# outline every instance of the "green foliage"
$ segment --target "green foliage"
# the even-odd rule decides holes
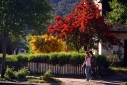
[[[58,56],[57,54],[58,62],[59,65],[69,64],[71,62],[69,62],[71,55],[70,53],[62,52],[61,53],[60,52]],[[66,63],[65,64],[65,62],[66,62]]]
[[[16,79],[16,76],[14,70],[11,68],[6,68],[5,76],[10,79]]]
[[[13,79],[21,81],[22,80],[26,80],[26,76],[29,75],[30,71],[29,72],[28,68],[24,67],[21,69],[17,71],[14,71],[14,69],[10,68],[7,67],[5,74],[5,76],[11,80],[13,80]]]
[[[6,78],[0,78],[0,81],[12,80],[12,81],[16,80],[14,81],[27,81],[31,83],[39,83],[52,82],[62,82],[60,80],[53,78],[52,77],[51,71],[49,70],[48,70],[41,76],[39,78],[35,77],[27,77],[26,79],[26,76],[30,73],[28,69],[29,68],[24,67],[23,68],[17,71],[15,71],[11,68],[7,68],[6,73]]]
[[[57,64],[58,63],[57,54],[56,53],[52,53],[49,57],[49,63],[52,64]]]
[[[85,59],[85,55],[79,55],[77,52],[76,54],[72,54],[70,58],[70,63],[75,66],[76,65],[82,64],[83,63]]]
[[[24,67],[23,68],[19,70],[15,73],[16,77],[19,81],[24,80],[26,80],[26,76],[30,74],[30,70],[29,72],[28,68]]]
[[[18,46],[24,47],[25,45],[26,44],[21,41],[22,37],[21,35],[17,35],[17,36],[10,34],[9,39],[8,37],[6,48],[7,48],[6,51],[7,54],[12,54],[13,52],[12,50],[14,46],[14,49],[17,45]],[[3,40],[0,39],[0,53],[2,53],[2,44]],[[1,36],[1,35],[0,34],[0,36]]]
[[[44,82],[46,81],[42,80],[36,78],[34,79],[29,79],[27,80],[31,83],[46,83]]]
[[[47,63],[49,60],[49,54],[29,54],[31,55],[27,55],[29,56],[27,57],[29,62],[34,62],[43,63]]]
[[[48,70],[44,73],[44,75],[39,78],[42,79],[46,81],[47,81],[51,80],[52,76],[51,72],[52,71]]]
[[[0,0],[0,23],[1,21],[0,26],[0,37],[3,37],[1,38],[0,39],[0,41],[4,41],[2,42],[3,48],[2,47],[3,51],[3,55],[2,70],[1,74],[3,74],[0,76],[4,78],[5,69],[4,69],[6,58],[6,43],[8,39],[11,35],[15,36],[19,36],[19,35],[23,34],[23,31],[26,26],[27,28],[28,26],[29,30],[33,31],[33,34],[41,34],[45,32],[46,30],[47,25],[51,22],[50,21],[53,17],[48,13],[52,10],[52,6],[46,1],[48,0],[37,0],[39,1],[33,0]]]
[[[112,66],[110,68],[116,73],[127,73],[127,67],[123,67],[115,66],[116,67]]]
[[[109,55],[108,54],[107,59],[110,63],[110,66],[123,66],[123,61],[119,56],[118,54],[113,54],[115,55]]]
[[[97,59],[97,64],[99,67],[103,67],[108,68],[110,64],[106,57],[107,56],[101,55],[95,55],[95,56]]]
[[[21,69],[23,66],[27,66],[27,62],[43,63],[46,63],[54,65],[57,64],[61,65],[70,64],[75,66],[83,63],[85,58],[85,57],[84,53],[70,52],[59,52],[61,53],[54,52],[56,53],[44,54],[29,54],[25,55],[27,54],[21,55],[17,55],[13,56],[15,55],[9,56],[7,54],[7,61],[6,61],[8,66],[10,67],[15,66],[16,68],[20,67]],[[109,66],[109,62],[107,58],[105,56],[101,55],[95,55],[97,58],[97,62],[98,66],[102,66],[107,67]],[[0,62],[1,60],[3,58],[0,58]]]
[[[26,80],[33,83],[39,83],[52,82],[62,82],[60,80],[53,78],[52,77],[51,71],[49,70],[46,71],[43,75],[38,78],[34,77],[27,77],[26,79],[27,74],[28,76],[30,72],[28,69],[29,68],[24,67],[23,68],[17,71],[15,71],[11,68],[7,68],[6,71],[5,76],[6,74],[6,78],[3,79],[4,78],[0,78],[1,81],[6,81],[7,78],[8,81],[8,79],[12,81],[15,81],[13,80],[18,81],[26,81]]]
[[[53,78],[50,70],[47,70],[43,75],[38,78],[34,77],[29,77],[28,80],[29,82],[34,83],[44,83],[47,82],[45,83],[52,82],[56,82],[54,83],[58,82],[62,82],[58,79]]]
[[[120,61],[119,56],[116,54],[112,56],[111,55],[107,56],[107,60],[111,62],[111,63],[118,62]]]
[[[6,62],[7,65],[17,66],[16,65],[18,61],[15,55],[7,55]],[[2,60],[1,59],[1,61],[2,61]]]
[[[23,28],[21,28],[25,25],[23,24],[27,24],[27,25],[32,27],[30,27],[31,31],[32,29],[36,32],[38,31],[42,32],[42,31],[46,26],[49,22],[49,18],[50,20],[52,16],[48,14],[46,14],[52,10],[52,9],[51,5],[45,0],[46,1],[40,0],[36,1],[34,0],[30,0],[24,1],[16,0],[10,1],[12,0],[5,1],[7,0],[1,0],[0,3],[0,5],[2,9],[0,11],[0,21],[4,23],[0,23],[2,24],[0,25],[2,30],[10,31],[12,34],[17,34],[22,32],[23,30]],[[37,30],[35,29],[40,28]],[[14,16],[11,16],[12,15]],[[7,23],[9,24],[6,24]]]
[[[23,63],[28,61],[28,55],[27,54],[23,55],[25,54],[20,54],[16,56],[16,57],[18,61],[18,62],[22,62]]]
[[[52,78],[50,79],[52,80],[46,81],[42,79],[39,79],[35,78],[33,79],[29,79],[27,80],[31,83],[51,83],[54,82],[52,83],[56,82],[54,83],[62,82],[58,79]]]
[[[127,0],[118,0],[118,2],[124,5],[126,5],[127,4]]]
[[[108,21],[113,24],[117,23],[126,24],[127,24],[127,18],[126,20],[127,16],[127,8],[125,3],[123,3],[121,2],[126,0],[120,0],[122,1],[118,0],[111,0],[113,1],[109,2],[110,7],[112,10],[112,11],[107,13],[107,17],[106,15]]]
[[[59,15],[64,17],[68,15],[67,14],[71,13],[70,12],[70,10],[74,9],[76,4],[81,0],[56,0],[58,1],[54,0],[50,0],[51,3],[54,9],[53,13],[51,14]]]
[[[26,37],[25,37],[27,42],[30,42],[32,39],[32,35],[31,34],[27,34]],[[28,53],[30,54],[34,53],[32,51],[32,47],[29,43],[28,46]]]

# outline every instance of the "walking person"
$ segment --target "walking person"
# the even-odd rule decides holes
[[[91,58],[91,67],[90,72],[92,77],[96,77],[97,73],[96,66],[97,68],[97,64],[95,56],[94,56],[92,51],[89,51],[89,54]]]
[[[90,71],[91,65],[91,58],[88,51],[86,53],[86,57],[82,65],[83,68],[85,64],[86,65],[85,68],[86,80],[87,81],[89,81],[91,77]]]

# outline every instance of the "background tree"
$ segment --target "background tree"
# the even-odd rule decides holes
[[[74,9],[76,4],[81,0],[50,0],[51,5],[52,4],[54,11],[52,13],[56,15],[54,16],[59,16],[57,15],[64,17],[68,15],[72,9]]]
[[[113,24],[119,23],[123,25],[127,25],[127,5],[126,7],[127,3],[126,4],[127,1],[125,0],[113,0],[109,2],[110,7],[112,10],[112,11],[107,13],[106,17],[108,21],[109,22]]]
[[[49,36],[46,34],[42,36],[32,36],[32,38],[30,42],[30,44],[32,48],[32,52],[35,53],[46,53],[55,52],[59,52],[63,51],[63,42],[62,41],[57,39],[57,38],[53,36]]]
[[[127,5],[127,0],[119,0],[117,1],[123,5]]]
[[[15,36],[11,35],[10,35],[7,41],[6,49],[7,47],[6,52],[6,53],[10,55],[13,54],[14,54],[14,49],[15,51],[17,47],[22,46],[20,47],[25,47],[25,43],[22,42],[22,36],[20,35]],[[2,53],[2,41],[0,41],[1,45],[0,43],[0,53]]]
[[[114,25],[115,30],[113,31],[127,31],[127,0],[111,0],[113,1],[109,2],[110,8],[113,10],[110,12],[108,12],[106,18],[108,22]],[[127,66],[126,60],[127,62],[127,58],[125,55],[124,58],[124,65],[126,65]]]
[[[111,34],[111,28],[113,27],[107,24],[106,24],[103,16],[101,16],[100,11],[102,10],[99,10],[98,5],[95,4],[89,1],[86,1],[84,6],[84,0],[82,0],[76,5],[76,9],[74,10],[64,18],[63,18],[59,16],[55,17],[55,21],[54,25],[49,26],[48,31],[48,32],[53,34],[54,36],[58,36],[58,37],[63,39],[68,42],[73,44],[74,47],[78,52],[81,46],[82,48],[82,46],[86,47],[88,51],[88,49],[97,47],[96,44],[97,43],[102,42],[103,47],[106,49],[112,48],[113,43],[114,44],[119,45],[123,44],[118,39]]]
[[[40,33],[41,34],[45,29],[46,25],[50,23],[50,19],[53,17],[49,14],[47,13],[49,12],[53,9],[52,8],[48,2],[46,1],[48,0],[37,0],[39,1],[33,0],[0,0],[0,33],[2,37],[1,41],[2,41],[3,56],[2,61],[2,68],[1,75],[2,79],[4,77],[6,65],[5,66],[6,56],[6,42],[10,35],[16,36],[21,34],[23,30],[23,29],[26,25],[29,26],[29,29],[36,32],[36,33]]]

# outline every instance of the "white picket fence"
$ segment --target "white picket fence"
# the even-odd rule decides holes
[[[57,64],[58,65],[53,65],[45,63],[40,63],[28,62],[27,66],[31,73],[35,73],[36,74],[37,73],[42,74],[40,73],[44,73],[49,70],[50,70],[52,74],[58,74],[59,76],[59,74],[74,75],[85,75],[85,69],[80,66],[82,65],[75,66],[69,65],[71,64],[66,64],[62,66],[61,66]],[[0,65],[0,74],[1,72],[1,63]]]
[[[28,62],[28,67],[30,71],[30,72],[35,73],[43,73],[47,71],[48,70],[50,70],[52,74],[64,74],[71,75],[69,74],[80,75],[84,75],[85,73],[85,69],[80,67],[82,66],[81,65],[75,66],[71,66],[73,65],[67,64],[62,66],[58,65],[52,65],[45,63],[38,63]]]

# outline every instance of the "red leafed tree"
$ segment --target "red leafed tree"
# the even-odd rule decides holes
[[[73,45],[72,47],[79,51],[79,49],[83,46],[87,48],[87,51],[89,48],[93,48],[97,47],[96,44],[97,43],[101,41],[104,48],[108,48],[112,47],[113,44],[121,45],[122,44],[119,39],[115,38],[111,33],[112,26],[105,23],[104,17],[100,15],[101,10],[99,9],[98,5],[93,3],[94,2],[89,2],[92,0],[87,1],[86,0],[84,5],[84,0],[82,0],[76,5],[76,9],[71,11],[70,15],[69,13],[65,18],[59,17],[61,16],[56,16],[55,19],[54,25],[49,26],[48,28],[48,32],[59,38],[61,38],[65,40],[69,44]]]

